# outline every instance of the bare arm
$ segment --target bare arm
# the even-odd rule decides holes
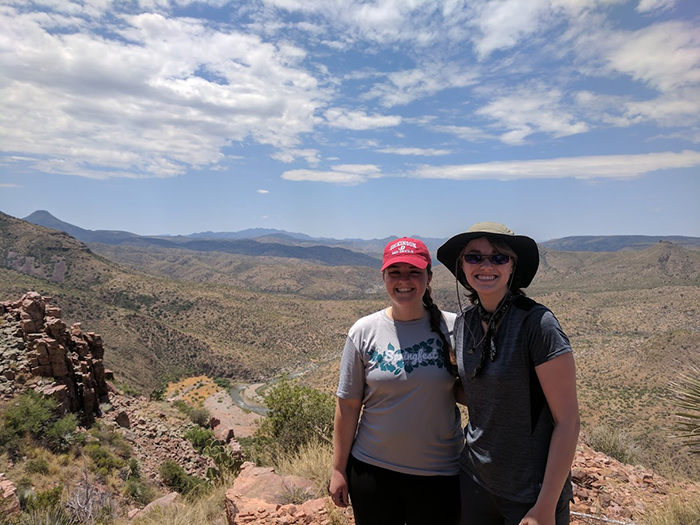
[[[535,368],[539,380],[554,420],[554,430],[551,438],[543,483],[536,504],[521,521],[519,525],[554,525],[556,505],[571,467],[575,453],[580,429],[580,421],[576,390],[576,375],[573,354],[569,352],[542,364]]]
[[[346,507],[349,503],[346,469],[348,460],[359,418],[362,403],[361,399],[344,399],[338,398],[334,417],[333,456],[333,468],[329,490],[334,504],[340,507]]]
[[[466,406],[467,402],[466,395],[461,381],[458,377],[455,382],[454,389],[455,399],[457,403]]]

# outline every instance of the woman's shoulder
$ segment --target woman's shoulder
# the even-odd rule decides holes
[[[350,329],[350,333],[365,331],[366,330],[376,328],[379,324],[387,321],[388,317],[384,309],[381,310],[362,317],[356,321]]]

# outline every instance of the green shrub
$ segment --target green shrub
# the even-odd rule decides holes
[[[177,409],[184,414],[189,416],[193,410],[193,408],[185,402],[182,400],[177,400],[173,402],[173,406]]]
[[[208,427],[211,416],[210,412],[206,408],[199,407],[192,409],[192,410],[189,416],[192,422],[202,427]]]
[[[52,489],[32,494],[26,501],[25,508],[30,513],[35,511],[48,510],[59,507],[61,503],[61,498],[63,490],[63,486],[59,485]]]
[[[261,426],[256,432],[256,447],[274,448],[273,455],[278,451],[293,452],[313,440],[321,439],[330,442],[332,438],[335,401],[333,397],[313,389],[283,380],[263,395],[268,409],[267,417]]]
[[[22,447],[22,442],[28,437],[39,441],[47,430],[59,417],[56,411],[56,402],[50,399],[45,399],[35,392],[31,390],[20,396],[16,402],[6,410],[2,417],[2,424],[0,428],[0,449],[6,451],[13,457],[18,456]]]
[[[201,453],[210,442],[215,439],[213,431],[199,427],[193,427],[185,433],[184,437],[191,442],[196,450]]]
[[[126,460],[131,457],[132,453],[131,445],[128,442],[120,433],[116,432],[105,426],[98,423],[90,430],[90,434],[99,441],[100,444],[108,446],[113,449],[116,454],[121,458]]]
[[[47,430],[45,436],[46,446],[54,452],[61,453],[69,451],[73,446],[81,441],[81,435],[76,432],[78,425],[78,419],[76,415],[71,413],[54,422]]]
[[[214,378],[214,383],[221,388],[226,390],[230,390],[231,386],[231,381],[227,378]]]
[[[126,466],[124,460],[115,456],[106,448],[96,443],[88,443],[84,449],[86,454],[92,461],[92,466],[91,470],[100,476],[104,478],[116,469]]]
[[[138,478],[129,478],[125,485],[125,494],[136,503],[145,506],[153,500],[155,496],[155,492],[153,488]]]
[[[30,473],[37,474],[43,474],[45,475],[49,474],[49,465],[46,459],[42,458],[34,458],[36,459],[31,459],[26,462],[25,467],[26,471]]]
[[[165,393],[166,389],[165,385],[162,385],[152,390],[149,397],[150,401],[163,401],[165,397]]]
[[[128,468],[127,479],[141,479],[141,468],[139,463],[136,458],[131,458],[128,463]]]
[[[186,495],[199,488],[204,483],[199,479],[186,473],[182,466],[171,460],[167,460],[159,466],[159,474],[164,483],[169,487],[181,494]]]

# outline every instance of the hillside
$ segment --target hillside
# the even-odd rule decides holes
[[[65,305],[64,315],[68,322],[81,318],[87,329],[101,333],[108,344],[106,365],[122,373],[117,379],[149,392],[166,376],[187,372],[199,372],[242,379],[262,379],[304,366],[310,360],[326,356],[329,348],[341,348],[345,332],[354,319],[374,309],[372,300],[338,301],[313,301],[298,295],[259,293],[223,283],[199,283],[156,277],[123,267],[91,252],[86,246],[67,235],[0,214],[0,298],[20,296],[28,290],[36,290]],[[325,323],[316,322],[320,315]]]
[[[140,236],[129,232],[105,230],[87,230],[62,221],[45,210],[38,210],[23,219],[34,224],[66,232],[82,242],[120,245],[125,244],[140,246],[159,246],[170,248],[196,241],[206,241],[202,244],[195,244],[191,246],[204,246],[203,251],[226,251],[233,253],[252,255],[262,255],[261,251],[265,248],[245,243],[229,243],[234,240],[253,240],[258,243],[277,244],[273,249],[280,251],[282,257],[298,257],[303,251],[288,255],[281,246],[314,247],[325,246],[345,249],[380,259],[385,244],[395,236],[391,236],[381,239],[368,239],[351,238],[341,239],[312,237],[305,234],[266,228],[255,228],[234,232],[202,232],[185,235],[172,235]],[[661,242],[668,242],[691,249],[700,249],[700,238],[674,235],[660,236],[634,235],[605,235],[601,236],[572,236],[539,242],[540,247],[560,251],[610,252],[622,250],[640,250]],[[429,238],[404,232],[399,234],[420,238],[433,253],[447,238]],[[228,249],[212,248],[218,244]],[[268,251],[267,255],[274,255]],[[307,259],[311,257],[301,256]]]
[[[571,236],[537,243],[541,246],[552,250],[569,251],[612,252],[622,250],[639,250],[647,248],[659,243],[671,243],[688,248],[700,249],[700,238],[674,235],[664,236],[629,235],[607,235],[605,236]]]
[[[306,260],[315,264],[364,266],[379,268],[380,260],[376,257],[348,249],[319,242],[298,241],[290,235],[285,235],[283,240],[273,237],[266,237],[262,242],[237,234],[216,234],[212,233],[173,237],[155,236],[141,236],[124,231],[86,230],[62,221],[45,211],[38,211],[23,219],[30,223],[64,232],[85,243],[97,243],[122,247],[127,246],[155,248],[166,248],[188,250],[199,252],[216,252],[243,255],[288,258]],[[260,232],[257,230],[250,230],[248,236]]]
[[[301,380],[329,393],[335,390],[338,360],[347,330],[356,319],[387,304],[377,269],[352,266],[335,267],[291,259],[133,246],[84,245],[64,235],[2,215],[3,242],[0,293],[20,294],[32,288],[57,297],[69,317],[82,319],[89,329],[101,333],[107,345],[108,366],[123,371],[122,379],[143,390],[153,388],[160,377],[178,372],[203,372],[245,380],[265,380],[286,371],[310,370]],[[610,253],[542,251],[541,270],[527,293],[553,309],[571,339],[577,361],[581,406],[585,433],[600,426],[624,430],[639,447],[639,461],[660,469],[700,477],[700,458],[690,458],[669,436],[668,428],[673,423],[667,383],[700,356],[698,309],[700,302],[700,252],[673,244],[658,243],[643,250]],[[435,301],[447,310],[458,310],[453,277],[443,266],[436,267],[432,285]],[[51,281],[56,264],[65,264],[64,282]]]

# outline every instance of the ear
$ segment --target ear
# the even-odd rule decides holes
[[[427,279],[427,283],[429,286],[432,280],[432,273],[428,273]]]

